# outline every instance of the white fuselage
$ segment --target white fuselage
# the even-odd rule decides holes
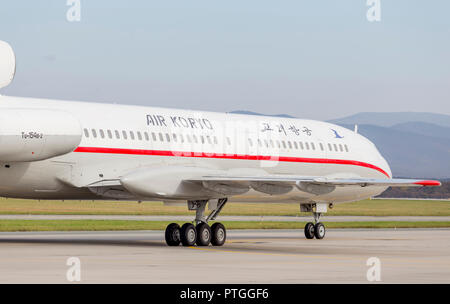
[[[283,174],[347,178],[359,177],[366,178],[391,178],[391,171],[386,161],[370,141],[357,133],[333,124],[318,121],[286,118],[195,111],[163,108],[35,99],[0,96],[0,112],[11,113],[22,110],[38,113],[17,119],[18,128],[23,128],[21,138],[12,138],[27,143],[47,139],[25,138],[23,134],[40,134],[39,119],[48,119],[49,111],[68,115],[66,121],[71,120],[71,126],[66,128],[72,137],[64,138],[64,124],[52,140],[62,147],[48,151],[43,160],[14,161],[14,155],[8,155],[8,161],[0,159],[0,196],[9,197],[45,199],[137,199],[130,195],[96,193],[87,186],[100,180],[114,180],[134,170],[145,168],[149,169],[170,166],[198,167],[237,172],[266,172],[272,174]],[[367,188],[356,186],[335,189],[332,193],[314,197],[314,201],[340,202],[351,201],[369,197],[384,191],[386,187],[375,187]],[[311,195],[297,190],[276,197],[252,190],[245,194],[234,197],[235,200],[244,201],[298,202],[311,200]],[[54,151],[64,151],[74,140],[78,131],[80,136],[78,146],[71,152],[48,158]],[[0,150],[7,147],[13,135],[6,142],[2,141],[2,131],[0,128]],[[79,130],[74,130],[72,118],[79,123]],[[28,149],[21,152],[27,157]],[[42,150],[32,154],[39,156]],[[24,120],[33,120],[34,125]]]

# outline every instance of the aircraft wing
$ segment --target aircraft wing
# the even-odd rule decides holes
[[[307,183],[319,185],[342,186],[362,186],[360,187],[372,186],[408,187],[413,186],[440,186],[441,182],[434,180],[408,179],[380,179],[358,178],[338,178],[316,177],[285,175],[246,176],[231,176],[225,175],[221,176],[211,175],[207,175],[199,178],[189,179],[189,181],[206,182],[252,182],[281,183],[293,185],[297,185],[300,183]]]
[[[126,190],[137,197],[144,197],[174,199],[192,199],[231,196],[243,194],[252,189],[266,194],[275,195],[285,194],[296,188],[301,191],[317,195],[329,194],[338,187],[355,186],[365,187],[372,186],[384,187],[413,186],[440,186],[440,181],[413,179],[390,179],[346,178],[315,176],[307,176],[272,174],[260,171],[250,170],[245,173],[228,172],[201,168],[183,167],[165,167],[148,169],[144,168],[127,174],[117,179],[96,181],[88,184],[89,189],[102,196],[118,196],[122,198]]]

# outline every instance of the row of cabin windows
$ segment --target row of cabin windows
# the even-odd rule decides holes
[[[170,135],[167,133],[153,133],[143,132],[137,131],[136,133],[132,131],[128,131],[128,132],[124,130],[120,131],[116,130],[106,130],[106,131],[102,129],[98,130],[94,129],[89,130],[85,128],[84,133],[85,137],[88,138],[92,135],[92,137],[96,138],[123,139],[127,140],[129,137],[132,141],[136,139],[150,141],[150,135],[153,141],[170,142],[179,142],[184,143],[185,141],[189,143],[199,143],[206,144],[204,143],[214,144],[218,145],[218,141],[216,136],[208,136],[185,135],[184,136],[180,134],[178,135],[174,133]],[[227,137],[227,141],[230,146],[231,144],[230,137]]]
[[[257,145],[261,147],[266,146],[264,147],[270,148],[268,147],[274,148],[276,143],[277,148],[283,147],[284,149],[288,148],[291,149],[295,148],[296,150],[300,149],[301,150],[316,150],[316,145],[312,142],[299,142],[293,141],[275,140],[265,140],[257,139]],[[344,145],[340,144],[333,144],[328,143],[328,150],[333,151],[334,146],[334,151],[339,152],[349,152],[348,146],[345,143]],[[319,143],[319,147],[321,151],[325,151],[324,145],[321,143]],[[253,146],[253,140],[249,138],[248,141],[250,146]]]
[[[217,137],[208,135],[204,136],[200,135],[199,136],[186,134],[183,137],[182,133],[178,135],[173,133],[171,137],[168,133],[156,133],[152,132],[151,137],[153,141],[179,142],[184,143],[185,141],[189,143],[200,143],[205,144],[205,143],[218,145]],[[127,140],[129,137],[132,141],[136,139],[149,141],[150,139],[149,133],[145,132],[141,133],[139,130],[135,133],[131,131],[106,130],[106,132],[102,129],[98,130],[94,129],[89,130],[85,128],[84,133],[85,137],[89,138],[91,134],[95,138],[99,137],[103,139],[106,138],[113,139],[114,136],[117,139],[123,139]],[[257,145],[261,147],[265,146],[267,148],[284,148],[306,150],[316,150],[316,145],[312,142],[302,142],[278,140],[257,139]],[[349,152],[348,146],[345,144],[332,144],[328,143],[328,151],[345,152]],[[324,145],[320,142],[318,146],[321,151],[325,151]],[[248,138],[249,145],[253,147],[253,139]],[[231,146],[231,141],[229,137],[226,137],[227,144]]]
[[[332,144],[328,143],[328,147],[329,151],[333,151],[333,147],[335,152],[344,152],[345,149],[345,152],[349,152],[348,146],[345,143],[344,145],[340,144]]]

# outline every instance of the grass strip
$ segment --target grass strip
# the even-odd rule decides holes
[[[166,206],[160,202],[144,202],[140,203],[127,201],[46,201],[0,198],[0,214],[50,214],[85,215],[89,214],[96,215],[192,215],[196,212],[186,210],[188,206]],[[394,200],[384,199],[382,200],[364,200],[350,203],[336,204],[333,209],[329,209],[327,216],[340,215],[379,216],[450,216],[450,201],[408,200]],[[220,215],[253,215],[257,216],[282,215],[292,216],[301,215],[311,215],[307,213],[300,213],[299,204],[267,203],[237,203],[229,202],[222,211]]]
[[[164,230],[169,222],[165,221],[137,221],[115,220],[0,220],[0,231],[4,232],[23,231],[118,231],[141,230]],[[325,223],[327,228],[450,228],[450,221],[421,221],[417,222],[395,221],[381,221],[375,222],[331,222]],[[231,221],[229,222],[221,222],[229,229],[303,229],[307,222],[286,222],[264,221],[260,222],[248,221]]]

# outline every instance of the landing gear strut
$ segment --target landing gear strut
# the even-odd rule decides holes
[[[207,224],[211,220],[213,220],[217,217],[227,201],[227,198],[217,200],[217,202],[209,202],[209,207],[213,211],[206,217],[204,216],[207,200],[195,201],[188,201],[188,206],[189,210],[196,210],[196,216],[194,221],[196,226],[190,223],[185,223],[181,228],[177,223],[172,223],[167,226],[165,233],[165,239],[168,246],[178,246],[180,243],[184,246],[193,246],[195,243],[198,246],[207,246],[211,244],[214,246],[222,246],[226,240],[226,230],[223,224],[216,222],[211,227]]]

